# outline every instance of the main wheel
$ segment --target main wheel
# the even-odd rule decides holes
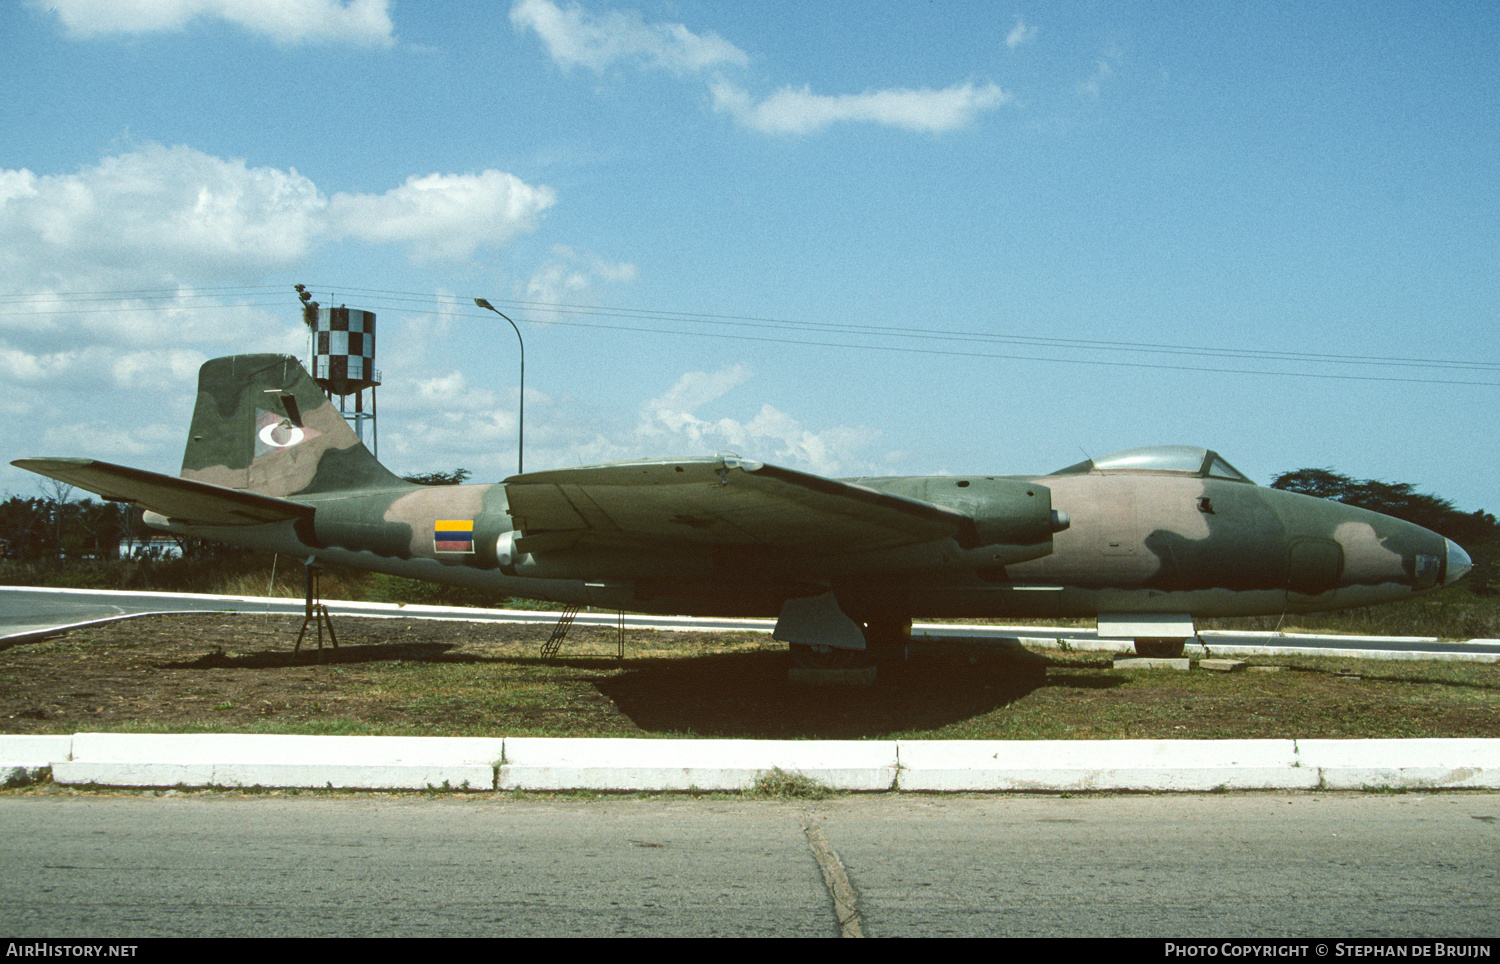
[[[1154,658],[1178,658],[1184,656],[1185,639],[1136,639],[1134,645],[1135,651],[1139,656]]]
[[[789,649],[794,665],[803,669],[862,669],[874,665],[874,658],[870,650],[851,650],[828,646],[791,643]]]
[[[866,646],[864,650],[852,650],[823,645],[789,644],[789,651],[795,666],[806,669],[862,669],[877,665],[893,668],[905,662],[909,654],[911,627],[911,617],[896,613],[880,612],[871,614],[860,622]]]

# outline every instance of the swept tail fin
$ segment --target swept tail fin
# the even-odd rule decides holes
[[[382,466],[358,439],[343,417],[296,358],[287,355],[257,354],[211,359],[200,368],[198,395],[181,472],[181,478],[276,497],[370,488],[404,488],[410,485]]]

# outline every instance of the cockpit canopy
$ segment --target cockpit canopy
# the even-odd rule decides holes
[[[1087,460],[1050,473],[1057,476],[1097,473],[1169,473],[1227,480],[1255,484],[1212,450],[1193,446],[1154,446],[1120,451],[1100,458]]]

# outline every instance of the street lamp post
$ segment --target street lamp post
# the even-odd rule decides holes
[[[485,299],[475,297],[474,302],[478,307],[492,311],[508,322],[516,333],[520,344],[520,397],[518,427],[518,475],[524,473],[524,388],[525,366],[524,341],[514,321],[497,309]]]

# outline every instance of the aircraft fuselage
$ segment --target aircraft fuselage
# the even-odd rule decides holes
[[[499,546],[512,529],[503,485],[428,486],[304,498],[315,510],[311,533],[285,523],[253,527],[184,526],[157,516],[150,521],[172,531],[425,580],[482,588],[501,594],[654,613],[775,616],[787,595],[833,590],[851,612],[896,607],[916,617],[1088,617],[1102,612],[1185,613],[1198,617],[1324,611],[1395,600],[1438,588],[1466,572],[1469,560],[1455,544],[1420,526],[1350,506],[1237,481],[1160,474],[1103,474],[1018,478],[1051,489],[1052,507],[1068,514],[1070,526],[1052,535],[1051,551],[1028,560],[980,568],[950,564],[966,553],[951,540],[858,557],[779,556],[749,545],[741,552],[683,547],[675,553],[598,550],[554,567],[549,576],[526,575],[500,560]],[[948,479],[858,479],[867,488],[900,492],[920,484],[930,500]],[[467,523],[458,542],[445,542],[443,524],[451,519]]]

